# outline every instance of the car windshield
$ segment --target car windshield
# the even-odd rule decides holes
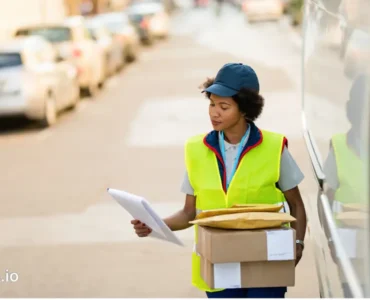
[[[140,3],[132,5],[129,9],[129,14],[130,16],[140,14],[140,15],[151,14],[157,13],[163,10],[163,6],[161,4],[152,2],[148,3]]]
[[[119,32],[123,29],[128,25],[128,21],[126,20],[122,21],[110,21],[106,23],[105,24],[107,28],[108,29],[112,32]]]
[[[56,43],[63,42],[71,40],[71,32],[70,28],[66,27],[47,27],[43,28],[37,27],[39,28],[28,28],[22,29],[17,31],[16,36],[24,36],[37,35],[42,37],[52,43]]]
[[[2,52],[4,53],[0,53],[0,69],[3,68],[13,67],[20,66],[22,65],[22,61],[21,56],[19,53],[6,53]]]

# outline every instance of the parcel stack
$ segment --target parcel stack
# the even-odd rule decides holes
[[[229,208],[204,211],[198,214],[195,220],[189,223],[198,225],[198,235],[196,243],[196,251],[201,259],[201,276],[211,289],[239,288],[278,287],[295,286],[295,261],[296,255],[295,248],[296,234],[294,229],[289,224],[297,219],[286,213],[280,212],[283,207],[282,205],[235,205]]]

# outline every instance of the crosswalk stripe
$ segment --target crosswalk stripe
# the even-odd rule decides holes
[[[0,247],[33,246],[45,245],[76,244],[109,243],[135,242],[148,241],[148,239],[143,239],[136,236],[130,223],[132,217],[120,206],[113,200],[109,199],[91,206],[82,213],[74,214],[64,214],[52,216],[34,217],[22,217],[16,218],[0,219],[0,228],[2,228],[0,235]],[[162,217],[166,217],[181,209],[182,203],[166,202],[152,204],[153,209]],[[180,239],[186,242],[192,240],[193,236],[192,228],[176,233]]]

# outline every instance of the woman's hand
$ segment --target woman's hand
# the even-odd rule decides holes
[[[140,237],[147,237],[152,231],[153,230],[146,225],[140,221],[138,220],[132,220],[131,222],[134,226],[135,233]]]
[[[303,246],[299,244],[297,244],[296,247],[296,260],[295,265],[297,266],[301,259],[303,254]]]

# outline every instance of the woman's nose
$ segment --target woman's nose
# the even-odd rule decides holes
[[[220,114],[219,110],[215,107],[211,107],[209,113],[211,117],[216,117],[220,116]]]

